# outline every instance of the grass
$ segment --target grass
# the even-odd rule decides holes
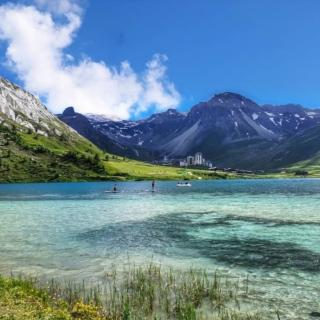
[[[11,277],[7,278],[0,277],[0,319],[31,319],[65,320],[78,319],[89,320],[162,319],[193,320],[200,319],[225,320],[257,320],[261,318],[257,312],[246,313],[241,311],[241,300],[249,295],[248,282],[233,282],[217,273],[210,276],[204,271],[192,269],[178,272],[151,263],[146,267],[131,266],[125,270],[113,269],[107,275],[104,284],[93,288],[85,286],[85,284],[67,283],[63,285],[53,281],[43,284],[35,280]]]
[[[302,161],[295,164],[290,167],[290,171],[296,171],[303,170],[307,171],[309,176],[316,177],[320,177],[320,154],[318,154],[309,160]]]
[[[109,178],[101,159],[104,153],[88,141],[77,134],[71,131],[64,133],[60,136],[54,135],[46,136],[27,131],[9,122],[0,126],[0,182],[36,182],[59,181],[98,180]]]
[[[225,173],[221,171],[214,172],[214,171],[194,169],[155,165],[149,163],[141,162],[120,157],[111,156],[108,161],[105,162],[106,169],[109,174],[115,176],[122,176],[130,179],[141,180],[157,179],[158,180],[184,180],[207,179],[220,179],[233,178],[237,175],[230,173]]]

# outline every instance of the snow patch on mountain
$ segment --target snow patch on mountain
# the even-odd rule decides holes
[[[274,117],[274,114],[270,112],[264,112],[270,117]]]
[[[259,124],[252,120],[247,114],[242,111],[244,110],[240,110],[244,119],[257,133],[260,137],[267,139],[273,139],[277,138],[277,135],[272,131],[266,128],[261,124]]]
[[[90,114],[83,114],[90,120],[88,121],[101,122],[106,122],[111,121],[111,119],[104,115],[98,114],[92,114],[88,113]]]
[[[277,124],[274,119],[275,118],[271,117],[269,119],[273,124],[277,126]]]

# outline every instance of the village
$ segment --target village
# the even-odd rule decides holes
[[[187,167],[200,168],[206,169],[214,171],[219,170],[226,172],[231,172],[247,174],[253,174],[254,172],[250,170],[246,170],[234,168],[217,168],[219,167],[213,165],[211,161],[204,158],[203,153],[199,152],[197,152],[193,155],[189,155],[182,159],[173,159],[168,157],[168,155],[165,155],[162,160],[155,161],[153,162],[157,164],[164,165],[177,166],[187,168]]]

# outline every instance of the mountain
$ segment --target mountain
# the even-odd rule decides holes
[[[111,153],[114,153],[118,155],[134,158],[136,157],[136,153],[133,148],[128,147],[123,145],[119,143],[115,140],[109,138],[102,133],[98,130],[96,130],[87,117],[81,114],[75,112],[73,107],[69,107],[61,114],[57,115],[59,119],[65,123],[70,127],[75,129],[78,133],[92,142],[99,147]],[[94,118],[101,121],[101,117]]]
[[[4,78],[0,78],[0,182],[25,181],[38,181],[106,179],[107,174],[100,158],[104,156],[103,152],[64,123],[47,110],[37,98]]]
[[[105,135],[96,130],[88,118],[75,112],[73,108],[68,108],[61,116],[64,122],[48,111],[38,98],[5,79],[0,78],[0,183],[7,182],[81,181],[94,180],[159,179],[191,179],[225,178],[230,174],[218,172],[210,172],[202,170],[182,170],[178,168],[156,166],[107,153],[82,136],[87,136],[97,144],[109,151],[115,150],[119,153],[128,154],[132,153],[136,155],[135,150],[140,147],[128,148],[119,144],[113,140],[108,140]],[[65,123],[76,126],[81,135]],[[99,120],[106,120],[99,115]]]
[[[165,112],[155,114],[145,120],[135,121],[111,121],[111,120],[99,122],[93,116],[87,116],[96,130],[102,133],[111,140],[116,141],[120,144],[127,147],[135,148],[136,156],[141,159],[148,160],[155,159],[161,157],[163,152],[162,148],[174,135],[178,128],[185,118],[186,116],[178,112],[174,109],[170,109]]]
[[[277,163],[279,167],[285,167],[293,163],[294,163],[293,167],[312,170],[316,167],[319,169],[320,163],[320,125],[317,125],[302,132],[297,134],[290,138],[277,150],[275,150],[274,155],[272,161]],[[288,159],[290,159],[292,163],[288,163]]]
[[[276,169],[293,164],[296,160],[301,161],[306,159],[318,150],[315,142],[308,152],[301,153],[294,147],[298,140],[302,146],[304,139],[308,140],[308,131],[320,124],[320,110],[307,109],[299,105],[291,104],[275,106],[271,105],[259,105],[253,101],[236,93],[227,92],[216,95],[207,102],[202,102],[192,107],[186,115],[172,109],[153,115],[146,119],[135,121],[113,121],[102,116],[92,115],[85,115],[96,132],[103,135],[102,139],[123,147],[121,155],[127,153],[123,150],[133,150],[135,158],[146,160],[157,160],[166,155],[170,158],[181,158],[199,151],[203,153],[205,158],[210,159],[217,166],[250,169]],[[76,131],[81,132],[79,127],[74,121],[71,125]],[[91,140],[89,135],[84,134],[87,138]]]

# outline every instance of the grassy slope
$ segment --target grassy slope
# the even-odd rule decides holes
[[[7,127],[0,124],[0,182],[10,182],[23,181],[27,182],[34,181],[60,181],[86,179],[102,179],[107,177],[103,165],[99,159],[103,154],[101,151],[86,140],[73,133],[59,137],[55,136],[47,137],[33,133],[27,133],[11,126]]]
[[[297,171],[302,170],[307,171],[309,176],[316,177],[320,177],[320,153],[318,153],[310,159],[303,161],[301,161],[293,165],[288,169],[291,171]]]

